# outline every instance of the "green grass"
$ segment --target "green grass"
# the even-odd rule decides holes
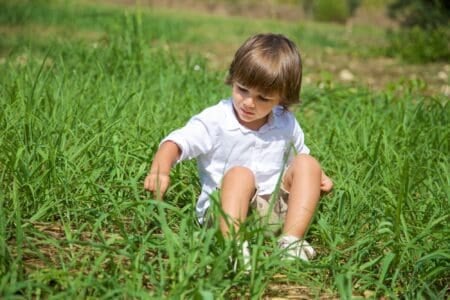
[[[286,264],[280,261],[273,239],[262,240],[260,232],[250,221],[244,228],[253,246],[253,271],[249,276],[241,271],[233,273],[227,262],[235,248],[220,237],[216,228],[203,228],[196,223],[194,209],[199,187],[194,161],[177,165],[172,174],[172,185],[164,202],[155,202],[142,190],[143,180],[159,141],[170,131],[184,124],[191,115],[229,95],[229,88],[223,84],[225,70],[211,67],[202,49],[232,46],[227,56],[252,32],[276,30],[291,35],[303,48],[317,50],[329,45],[353,53],[353,44],[339,35],[344,29],[309,23],[303,25],[265,21],[246,22],[242,19],[186,15],[145,9],[124,11],[117,8],[49,4],[41,0],[32,6],[25,1],[20,4],[0,4],[0,25],[8,33],[0,36],[0,49],[3,56],[0,79],[0,297],[5,298],[233,298],[289,295],[291,291],[307,293],[312,298],[333,295],[343,298],[366,294],[372,297],[447,298],[450,263],[449,238],[449,108],[443,96],[424,97],[411,85],[380,91],[370,91],[363,87],[325,86],[304,86],[303,103],[296,112],[312,151],[335,182],[335,190],[323,199],[307,236],[319,253],[319,257],[310,264],[298,262]]]

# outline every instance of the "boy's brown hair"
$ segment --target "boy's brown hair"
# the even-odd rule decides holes
[[[280,34],[269,34],[260,34],[250,37],[236,52],[233,60],[230,66],[227,78],[226,83],[231,85],[237,82],[249,88],[253,88],[264,94],[278,93],[281,97],[280,105],[287,109],[292,105],[300,102],[300,94],[302,75],[302,64],[300,54],[296,46],[291,40]]]

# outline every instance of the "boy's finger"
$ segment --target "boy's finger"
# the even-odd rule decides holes
[[[148,191],[153,191],[154,189],[154,185],[151,179],[150,178],[146,178],[144,182],[144,188]]]
[[[144,180],[144,189],[148,191],[150,190],[150,183],[147,178]]]
[[[328,192],[331,191],[333,185],[331,181],[332,180],[323,180],[321,183],[320,189],[324,192]]]

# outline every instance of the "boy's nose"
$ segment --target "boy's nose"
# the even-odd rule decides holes
[[[250,97],[246,97],[244,101],[244,105],[249,108],[254,108],[255,104],[253,97],[249,96]]]

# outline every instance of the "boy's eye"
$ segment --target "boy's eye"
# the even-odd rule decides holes
[[[271,100],[262,96],[261,96],[259,97],[260,101],[264,102],[268,102]]]
[[[248,90],[246,88],[241,86],[237,86],[239,91],[243,92],[247,92]]]

